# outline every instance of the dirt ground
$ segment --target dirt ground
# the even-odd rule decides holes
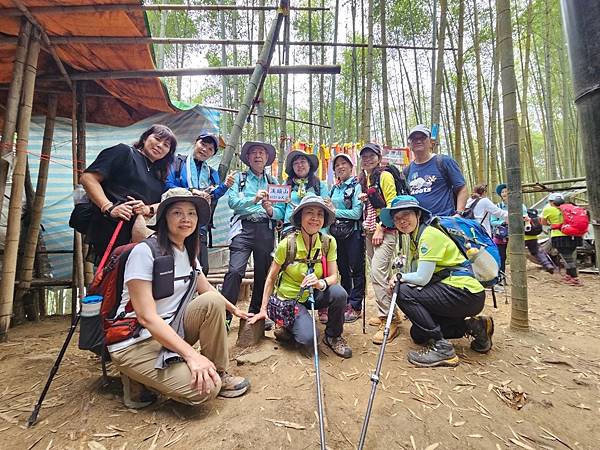
[[[497,311],[493,309],[490,297],[485,311],[495,317],[496,329],[493,349],[487,356],[471,352],[467,338],[454,341],[462,363],[456,368],[418,369],[406,362],[406,352],[417,347],[408,339],[408,322],[404,321],[402,335],[387,347],[383,369],[372,413],[366,447],[412,449],[600,449],[600,330],[599,277],[583,274],[584,287],[567,287],[532,266],[528,273],[530,299],[529,332],[515,332],[509,328],[511,306],[501,294]],[[166,400],[140,411],[127,410],[120,401],[121,387],[116,378],[108,389],[101,389],[100,365],[94,355],[77,350],[75,339],[69,349],[33,428],[24,426],[68,331],[69,319],[50,319],[38,324],[31,324],[11,329],[10,341],[0,345],[0,449],[96,449],[200,448],[204,449],[287,448],[295,449],[318,448],[319,441],[313,361],[294,350],[279,347],[270,333],[259,349],[232,349],[231,371],[251,378],[252,390],[239,399],[218,399],[195,409]],[[350,360],[343,360],[321,345],[321,375],[325,398],[327,446],[332,449],[356,448],[371,386],[370,377],[379,350],[369,340],[373,327],[363,334],[361,321],[348,325],[345,333],[355,353]],[[235,356],[258,352],[268,358],[261,362],[236,365]],[[235,328],[228,337],[233,348],[237,332]]]

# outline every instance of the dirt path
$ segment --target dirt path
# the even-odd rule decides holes
[[[516,333],[509,329],[510,306],[499,297],[499,309],[494,311],[489,300],[487,310],[497,322],[493,351],[487,356],[472,352],[466,339],[454,341],[462,363],[456,368],[416,369],[405,360],[406,351],[417,347],[408,339],[408,322],[404,322],[402,335],[388,346],[367,439],[367,448],[442,449],[600,449],[600,332],[599,279],[583,275],[585,286],[577,289],[554,283],[550,276],[530,267],[530,333]],[[95,357],[71,345],[41,411],[38,424],[29,430],[24,426],[65,337],[69,320],[53,319],[34,325],[27,325],[11,330],[9,343],[0,344],[0,449],[99,449],[198,448],[209,449],[318,448],[319,440],[312,361],[296,351],[279,347],[271,336],[259,348],[270,356],[261,363],[238,366],[232,361],[232,370],[251,378],[252,390],[241,399],[219,399],[196,409],[167,401],[139,411],[127,410],[120,401],[120,383],[114,382],[108,390],[100,389],[100,367]],[[327,417],[327,446],[333,449],[356,448],[371,385],[370,376],[378,351],[356,321],[345,330],[354,351],[354,358],[342,360],[323,347],[321,364]],[[235,329],[230,336],[232,346],[237,333]]]

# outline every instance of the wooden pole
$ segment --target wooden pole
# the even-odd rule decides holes
[[[236,118],[219,166],[219,176],[224,179],[228,171],[235,149],[242,134],[244,124],[248,116],[251,111],[256,94],[261,90],[268,71],[272,73],[269,68],[272,58],[274,47],[273,43],[277,40],[284,16],[288,15],[289,0],[281,0],[277,16],[272,25],[262,50],[247,87],[244,100],[240,106],[240,110]]]
[[[83,242],[82,235],[78,232],[74,230],[73,239],[73,266],[72,273],[73,283],[71,291],[71,318],[74,319],[77,311],[77,301],[84,296],[85,272],[83,249]],[[73,166],[72,177],[74,190],[79,184],[79,171],[81,166],[78,156],[78,129],[79,113],[80,109],[78,105],[80,96],[77,91],[82,88],[80,83],[76,83],[76,88],[72,94],[72,168]]]
[[[5,251],[2,269],[2,279],[0,283],[0,342],[6,341],[12,314],[18,249],[21,225],[22,203],[27,155],[27,149],[35,83],[38,59],[40,48],[39,33],[36,29],[33,33],[27,55],[23,80],[23,86],[22,99],[19,113],[16,148],[16,155],[13,173],[5,246]]]
[[[0,144],[0,216],[2,211],[4,197],[9,169],[10,164],[3,157],[13,151],[13,140],[16,127],[19,103],[22,86],[24,68],[31,32],[31,25],[28,21],[24,19],[21,24],[13,68],[13,74],[9,89],[4,117],[4,122]]]
[[[57,107],[57,96],[51,94],[48,98],[47,110],[37,183],[31,214],[31,219],[27,231],[27,237],[24,248],[19,275],[19,284],[15,296],[15,303],[20,302],[25,294],[30,289],[36,253],[39,237],[39,233],[46,190],[50,158],[52,147]]]
[[[73,73],[70,78],[74,81],[108,79],[149,78],[175,76],[216,75],[252,75],[257,67],[247,66],[241,66],[239,67],[217,67],[195,68],[160,69],[134,70],[102,71]],[[327,65],[323,66],[295,65],[297,66],[266,66],[264,72],[270,74],[317,74],[321,73],[330,74],[334,73],[339,74],[342,67],[338,65],[334,66]],[[44,81],[60,81],[62,77],[54,75],[40,76],[37,80]],[[259,60],[258,64],[262,66],[263,63]]]
[[[227,4],[211,5],[192,5],[170,4],[155,4],[141,5],[137,3],[131,4],[80,5],[33,7],[28,9],[32,14],[39,15],[76,14],[108,12],[113,11],[247,11],[251,10],[260,11],[271,11],[279,9],[276,5],[268,6],[226,5]],[[2,13],[5,17],[23,15],[23,12],[17,8],[5,8]],[[329,11],[329,8],[315,7],[311,8],[305,7],[290,7],[289,10],[300,11]]]

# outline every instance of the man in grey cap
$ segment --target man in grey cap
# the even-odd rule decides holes
[[[468,198],[468,192],[463,175],[456,161],[447,155],[433,154],[432,150],[435,144],[431,137],[431,131],[425,125],[419,124],[411,129],[408,138],[408,144],[414,156],[414,161],[404,170],[409,186],[410,194],[416,198],[422,206],[437,216],[448,216],[463,212]]]
[[[241,284],[250,255],[253,254],[254,264],[254,278],[253,291],[249,309],[249,313],[258,313],[260,309],[265,280],[272,261],[272,253],[274,246],[273,207],[268,198],[267,188],[268,184],[277,184],[277,180],[272,177],[265,172],[265,167],[270,166],[276,158],[276,151],[273,145],[257,141],[248,141],[242,147],[240,154],[240,160],[248,166],[250,170],[236,174],[233,185],[228,192],[228,205],[235,212],[230,222],[231,227],[229,232],[230,252],[228,272],[225,276],[221,292],[234,306],[237,302]],[[231,322],[231,316],[228,312],[227,318],[228,326]]]

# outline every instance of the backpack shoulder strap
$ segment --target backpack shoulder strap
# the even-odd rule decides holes
[[[152,253],[153,258],[155,258],[159,256],[162,256],[163,253],[160,248],[156,234],[152,234],[152,235],[140,242],[146,244],[150,249]]]
[[[239,192],[245,191],[244,190],[246,185],[248,174],[248,172],[246,171],[244,171],[240,173]]]
[[[175,176],[177,180],[181,181],[180,179],[181,177],[182,167],[185,163],[187,159],[187,155],[183,155],[179,154],[176,156],[175,169]]]
[[[217,180],[218,174],[216,170],[209,166],[209,181],[211,185],[218,185],[219,183]]]
[[[284,271],[288,266],[294,262],[296,255],[296,239],[299,231],[295,231],[291,233],[286,237],[286,255],[283,265],[282,263],[281,271]]]
[[[444,155],[439,154],[435,154],[435,161],[438,171],[441,173],[448,188],[452,190],[453,189],[453,185],[451,181],[448,169],[446,164],[445,161]]]
[[[322,249],[321,253],[325,258],[326,259],[327,257],[330,245],[331,239],[329,235],[319,232],[321,240],[321,249]]]

